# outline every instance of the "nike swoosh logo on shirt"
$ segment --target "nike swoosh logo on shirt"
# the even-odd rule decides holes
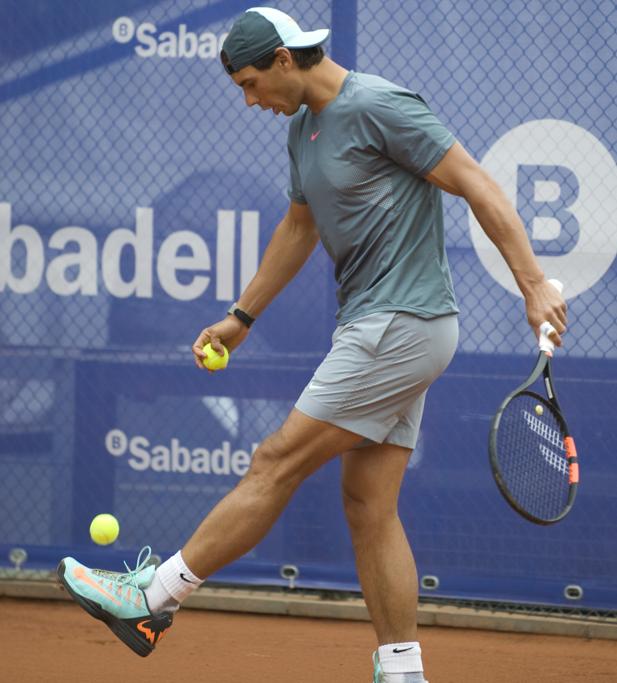
[[[318,131],[312,134],[311,133],[310,140],[314,142],[319,135],[321,131],[319,129]]]

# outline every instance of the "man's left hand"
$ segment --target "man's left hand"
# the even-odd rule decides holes
[[[525,298],[527,317],[529,323],[539,337],[539,326],[547,320],[557,332],[550,337],[557,347],[562,345],[561,335],[566,331],[567,315],[567,304],[560,293],[549,281],[545,280],[528,291]]]

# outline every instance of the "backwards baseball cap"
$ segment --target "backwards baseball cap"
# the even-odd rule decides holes
[[[280,10],[268,7],[255,7],[249,9],[234,23],[230,32],[223,43],[222,48],[230,61],[224,65],[229,74],[236,72],[269,54],[279,47],[285,47],[291,49],[299,49],[315,47],[323,43],[329,37],[330,29],[320,29],[308,32],[303,32],[295,20]]]

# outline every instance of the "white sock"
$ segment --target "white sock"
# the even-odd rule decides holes
[[[155,614],[164,611],[175,611],[186,598],[203,583],[203,579],[198,578],[193,574],[184,561],[180,550],[177,553],[158,567],[152,582],[145,590],[145,594],[151,612]]]
[[[163,612],[176,612],[179,608],[179,604],[166,590],[156,572],[151,583],[144,591],[151,614],[159,614]]]
[[[416,642],[395,643],[379,646],[378,651],[379,661],[383,672],[388,674],[417,673],[423,672],[420,643]]]

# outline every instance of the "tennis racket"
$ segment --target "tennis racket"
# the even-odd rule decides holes
[[[551,324],[545,321],[540,328],[538,359],[529,377],[506,397],[499,407],[492,421],[489,438],[489,456],[492,472],[500,492],[513,509],[529,521],[543,525],[548,525],[562,520],[573,507],[579,480],[579,468],[574,440],[570,433],[556,395],[551,368],[554,344],[550,337],[555,331]],[[532,385],[541,378],[545,394],[532,390]],[[555,279],[550,281],[561,293],[563,285]]]

